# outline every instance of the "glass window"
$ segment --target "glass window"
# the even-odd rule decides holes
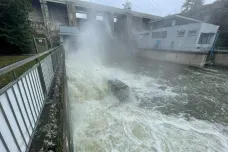
[[[201,33],[200,38],[198,43],[201,44],[210,44],[214,35],[214,33]]]
[[[96,21],[97,20],[103,21],[103,16],[99,15],[97,15],[96,17]]]
[[[185,30],[178,30],[177,33],[178,31],[178,35],[176,36],[180,37],[184,37],[185,33]]]
[[[152,32],[152,38],[166,38],[167,36],[167,31],[164,31],[160,32]]]
[[[87,14],[83,13],[76,13],[76,18],[88,19],[87,18]]]
[[[196,35],[197,34],[197,30],[190,30],[189,33],[189,35]]]

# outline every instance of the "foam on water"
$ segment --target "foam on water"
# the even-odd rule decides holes
[[[173,87],[167,87],[167,89],[160,89],[161,83],[164,80],[146,76],[142,74],[137,74],[117,68],[105,67],[91,59],[84,60],[83,56],[69,55],[66,63],[67,69],[69,92],[73,125],[74,142],[75,150],[80,152],[98,152],[102,151],[113,152],[121,152],[125,151],[136,152],[188,152],[186,151],[195,152],[228,152],[228,133],[224,131],[225,127],[220,124],[212,123],[205,121],[192,118],[187,120],[177,115],[166,115],[156,110],[142,108],[138,106],[142,97],[175,97],[178,93],[172,91]],[[119,102],[108,90],[107,80],[112,78],[118,78],[132,88],[132,94],[131,101],[120,105]]]

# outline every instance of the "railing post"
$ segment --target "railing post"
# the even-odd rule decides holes
[[[45,98],[47,94],[47,90],[45,85],[45,81],[43,76],[43,72],[42,69],[41,64],[38,58],[37,57],[36,61],[38,65],[37,68],[38,72],[38,76],[39,76],[42,89],[44,95],[44,99]]]
[[[54,74],[56,71],[56,64],[55,53],[57,52],[55,52],[51,54],[51,57],[53,70]],[[57,51],[57,50],[56,49],[56,51]]]
[[[58,63],[59,65],[58,61],[58,57],[57,57],[60,50],[59,48],[55,53],[56,66],[56,70],[57,68]]]
[[[14,80],[16,80],[16,74],[14,70],[12,70],[13,76],[14,76]]]

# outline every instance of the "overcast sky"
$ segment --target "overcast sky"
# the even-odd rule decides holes
[[[181,11],[181,7],[183,3],[186,0],[130,0],[131,4],[132,2],[132,7],[134,11],[142,12],[155,15],[161,16],[165,16],[169,14],[173,14],[178,13]],[[126,1],[124,0],[84,0],[105,5],[121,8],[123,8],[122,4]],[[205,0],[205,3],[208,4],[213,2],[216,0]]]

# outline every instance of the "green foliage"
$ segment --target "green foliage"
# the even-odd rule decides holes
[[[204,2],[204,0],[186,0],[184,4],[182,6],[182,12],[187,12],[191,10],[193,10],[200,7],[201,6],[203,6]]]
[[[1,49],[0,54],[14,54],[29,53],[31,50],[31,41],[32,43],[31,32],[32,30],[30,26],[30,22],[28,20],[28,14],[31,10],[32,9],[32,5],[31,0],[1,0],[0,5],[0,41]]]

